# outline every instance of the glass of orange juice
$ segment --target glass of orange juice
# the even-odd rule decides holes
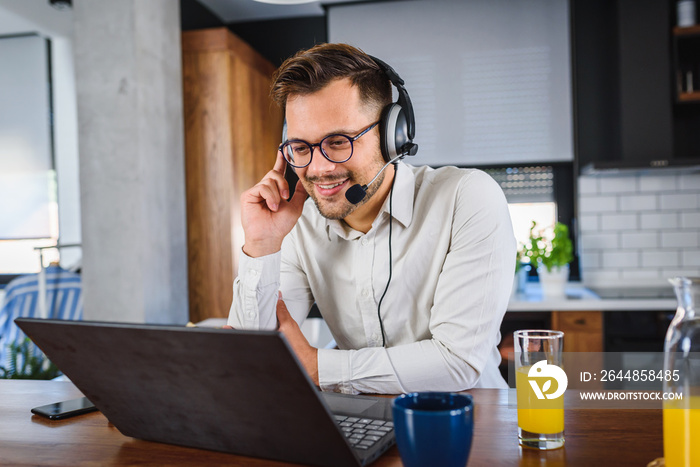
[[[564,394],[568,381],[562,366],[564,332],[548,330],[522,330],[514,332],[515,361],[519,443],[523,446],[543,450],[557,449],[564,445]]]
[[[700,394],[694,395],[682,399],[666,400],[663,404],[664,450],[665,463],[666,467],[683,467],[700,465],[700,443],[696,436],[700,431]]]

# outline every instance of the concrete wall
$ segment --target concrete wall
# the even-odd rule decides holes
[[[79,126],[85,319],[164,323],[183,323],[187,321],[187,268],[179,4],[170,0],[74,0],[74,40]]]

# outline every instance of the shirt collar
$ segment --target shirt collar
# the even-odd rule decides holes
[[[409,226],[412,220],[415,188],[415,175],[408,165],[402,162],[397,162],[393,191],[393,205],[391,210],[394,218],[405,227]],[[346,240],[352,240],[363,235],[361,232],[356,231],[340,220],[333,220],[325,219],[326,225],[326,230],[329,240],[331,239],[331,232]],[[390,209],[390,205],[391,193],[387,197],[378,216],[385,212],[389,215]]]
[[[396,171],[393,190],[393,217],[405,227],[409,226],[412,219],[414,203],[415,183],[415,175],[409,166],[401,161],[396,164]],[[390,193],[385,202],[382,211],[389,213],[389,207]]]

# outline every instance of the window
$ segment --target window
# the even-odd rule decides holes
[[[551,166],[533,166],[529,167],[514,167],[495,169],[484,169],[499,183],[507,198],[515,235],[518,245],[527,242],[532,221],[536,222],[539,229],[553,226],[557,219],[556,210],[556,203],[554,199],[553,180],[554,175]]]
[[[0,37],[0,61],[3,70],[0,74],[0,175],[0,269],[0,275],[34,272],[39,270],[39,254],[33,248],[56,244],[58,236],[58,215],[56,177],[53,158],[51,116],[50,45],[48,39],[33,35]],[[55,259],[56,252],[47,252],[44,259],[48,262]]]
[[[518,244],[526,243],[529,237],[529,232],[533,219],[537,224],[537,230],[551,228],[558,221],[569,225],[575,252],[576,248],[575,228],[572,228],[573,218],[573,170],[571,164],[561,164],[559,165],[541,165],[480,168],[495,179],[502,188],[507,199],[515,236]],[[578,262],[576,258],[570,267],[570,277],[574,280],[579,279]]]

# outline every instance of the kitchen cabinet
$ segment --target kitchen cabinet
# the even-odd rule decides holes
[[[672,38],[673,65],[672,72],[674,79],[673,94],[674,104],[673,108],[674,130],[674,152],[677,157],[692,159],[700,162],[700,133],[698,129],[700,125],[700,25],[688,27],[674,27],[671,34]]]
[[[603,316],[601,311],[553,311],[551,317],[551,329],[563,331],[565,335],[564,342],[564,352],[603,352]]]
[[[673,54],[674,58],[673,63],[676,80],[675,83],[675,93],[676,103],[695,103],[700,104],[700,82],[699,78],[700,70],[700,26],[696,26],[689,27],[676,27],[672,29],[673,41]]]
[[[513,353],[513,342],[512,333],[519,329],[548,329],[559,330],[565,332],[564,343],[564,352],[604,352],[604,334],[603,311],[576,311],[566,310],[564,311],[532,311],[526,312],[518,311],[506,313],[501,328],[502,341],[500,346],[503,359],[508,359],[508,352]]]
[[[594,173],[596,169],[624,168],[633,169],[697,164],[700,160],[700,98],[697,67],[693,73],[694,91],[678,93],[678,68],[692,61],[698,66],[699,41],[698,27],[674,29],[676,0],[571,0],[573,30],[572,39],[574,74],[574,102],[577,163],[583,173]]]

